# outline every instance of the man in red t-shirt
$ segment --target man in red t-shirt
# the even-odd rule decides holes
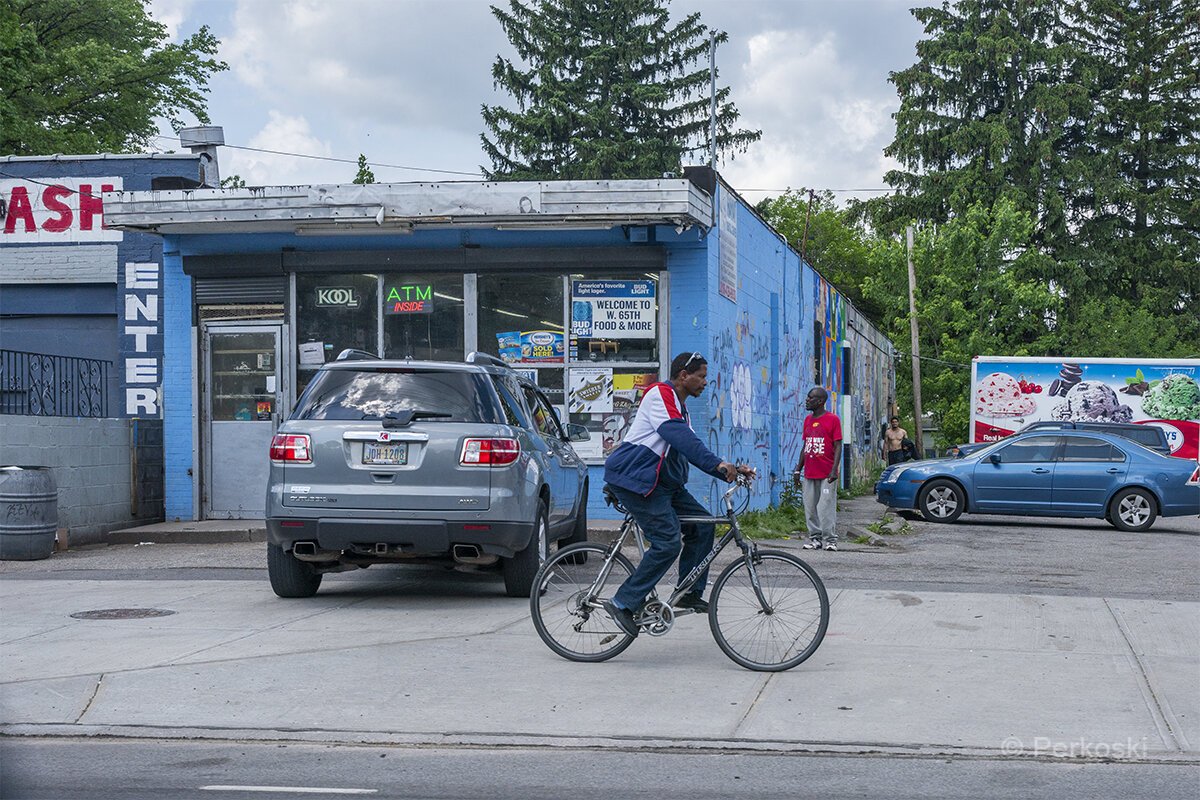
[[[794,479],[801,484],[805,515],[810,541],[803,545],[803,549],[837,550],[836,515],[837,494],[842,448],[842,431],[838,416],[824,409],[829,393],[822,387],[815,387],[807,395],[805,405],[809,412],[803,423],[802,451],[794,473]]]

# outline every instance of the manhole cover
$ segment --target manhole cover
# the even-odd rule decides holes
[[[100,620],[133,619],[163,617],[177,613],[171,610],[148,608],[116,608],[93,610],[73,613],[69,616],[77,619]]]

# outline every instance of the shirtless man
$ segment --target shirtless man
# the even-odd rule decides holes
[[[907,433],[899,424],[899,418],[894,416],[890,420],[890,425],[884,434],[884,454],[889,466],[898,463],[904,459],[904,453],[902,447],[903,440],[907,437]]]

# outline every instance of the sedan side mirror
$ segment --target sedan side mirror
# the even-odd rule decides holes
[[[568,440],[572,442],[583,442],[591,440],[590,432],[587,427],[582,424],[570,423],[565,426]]]
[[[996,465],[1000,464],[1002,460],[999,453],[994,453],[989,456],[990,462]]]

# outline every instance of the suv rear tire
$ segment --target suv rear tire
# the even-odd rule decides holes
[[[268,544],[267,551],[268,571],[271,587],[278,596],[284,598],[301,598],[314,596],[322,582],[322,574],[318,573],[308,564],[297,559],[278,545]]]
[[[529,597],[536,576],[542,564],[547,558],[549,539],[548,512],[545,501],[540,499],[530,541],[524,549],[515,553],[511,558],[502,559],[502,569],[506,593],[510,597]]]

